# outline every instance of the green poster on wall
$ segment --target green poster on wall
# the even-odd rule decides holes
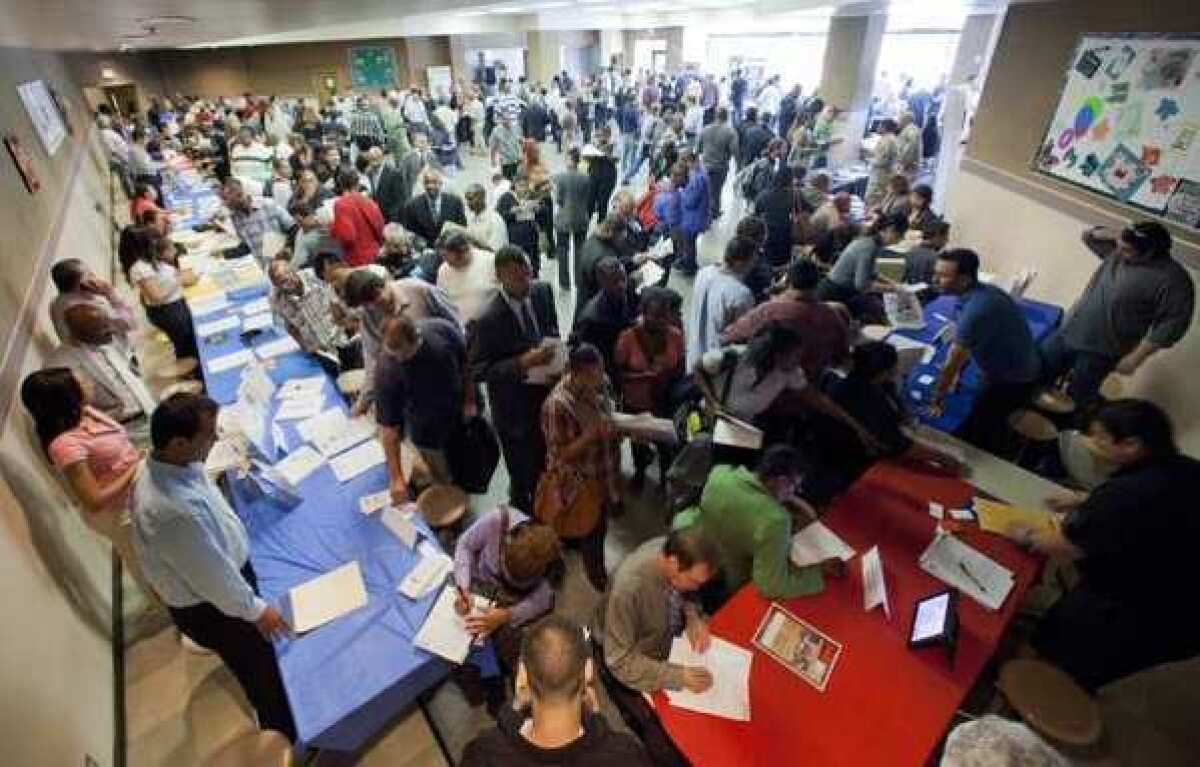
[[[396,71],[394,49],[388,46],[360,46],[349,49],[351,85],[355,89],[395,87],[396,82]]]

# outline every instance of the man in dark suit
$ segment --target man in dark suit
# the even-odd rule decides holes
[[[466,217],[462,200],[456,195],[442,191],[442,176],[436,169],[426,168],[422,173],[423,194],[414,196],[404,208],[403,223],[410,231],[431,243],[435,242],[440,234],[444,223],[450,220],[466,228]]]
[[[544,142],[546,138],[546,132],[549,121],[549,115],[540,97],[534,97],[521,114],[521,124],[523,136],[539,143]]]
[[[368,164],[365,174],[370,184],[373,198],[380,209],[387,223],[400,222],[404,206],[409,197],[409,192],[404,187],[405,181],[402,173],[386,159],[382,149],[378,147],[373,147],[367,152]]]
[[[621,261],[621,254],[618,247],[622,224],[617,217],[609,216],[600,221],[593,234],[586,239],[580,256],[576,262],[576,281],[577,293],[574,317],[576,321],[589,301],[600,290],[595,271],[596,265],[604,258],[611,257]]]
[[[486,384],[492,417],[510,478],[510,503],[526,513],[532,513],[534,490],[545,463],[546,446],[541,424],[542,406],[551,389],[551,382],[530,382],[527,371],[552,361],[554,349],[543,343],[545,339],[560,337],[552,288],[546,283],[533,280],[528,258],[520,248],[504,245],[495,256],[496,276],[502,288],[489,302],[474,326],[469,343],[469,361],[474,378]]]

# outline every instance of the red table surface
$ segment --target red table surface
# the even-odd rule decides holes
[[[891,613],[889,622],[880,608],[864,613],[860,557],[850,560],[846,578],[828,579],[823,594],[781,602],[790,611],[844,647],[824,692],[820,692],[750,643],[770,603],[750,584],[739,591],[710,621],[713,633],[754,652],[750,678],[751,721],[739,722],[672,708],[662,693],[655,694],[656,708],[668,732],[697,767],[736,765],[847,765],[852,767],[922,765],[939,741],[953,715],[996,648],[1025,593],[1037,576],[1041,561],[1003,539],[969,525],[965,540],[1014,572],[1015,586],[998,612],[991,612],[965,595],[959,599],[960,635],[952,669],[942,648],[909,649],[907,645],[916,600],[946,588],[944,584],[921,570],[917,558],[933,538],[937,522],[928,513],[928,501],[940,501],[947,509],[965,506],[975,491],[961,480],[910,465],[879,463],[835,502],[822,521],[860,554],[878,544],[882,558]]]

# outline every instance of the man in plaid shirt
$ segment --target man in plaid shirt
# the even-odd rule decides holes
[[[376,110],[370,108],[365,97],[360,96],[356,101],[355,108],[350,117],[350,136],[360,151],[366,151],[374,146],[384,146],[386,136],[382,119]]]
[[[230,214],[230,220],[237,235],[244,242],[261,266],[265,269],[267,265],[262,250],[264,233],[274,230],[285,237],[295,224],[291,216],[271,199],[253,199],[245,193],[242,183],[235,178],[231,177],[225,181],[221,191],[221,198]]]
[[[356,367],[350,340],[344,328],[334,320],[332,306],[334,300],[333,289],[324,283],[309,269],[297,270],[288,260],[278,259],[270,263],[268,275],[273,286],[272,306],[276,314],[283,319],[288,332],[307,353],[315,355],[332,364],[335,359],[339,370]]]

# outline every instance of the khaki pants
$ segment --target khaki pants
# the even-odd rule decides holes
[[[131,522],[128,509],[123,508],[118,510],[111,510],[93,513],[84,511],[84,521],[91,529],[111,542],[114,550],[133,579],[144,593],[150,603],[156,607],[163,607],[162,603],[157,594],[145,578],[130,539],[131,529]]]

